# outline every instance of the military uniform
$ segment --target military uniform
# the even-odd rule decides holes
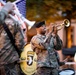
[[[31,41],[32,49],[36,52],[37,56],[37,73],[34,75],[50,75],[50,67],[49,58],[48,51],[46,49],[45,43],[43,42],[46,36],[45,36],[38,34],[32,38]],[[49,69],[45,68],[48,67],[49,67]],[[44,67],[44,71],[42,70]]]
[[[58,74],[60,63],[63,63],[59,61],[59,56],[57,52],[56,51],[56,50],[60,50],[62,47],[62,41],[57,34],[57,36],[55,36],[51,35],[49,42],[49,44],[47,48],[49,49],[47,49],[49,53],[50,63],[51,61],[51,67],[55,68],[52,70],[51,69],[52,73],[51,71],[52,75],[58,75]],[[58,39],[58,40],[57,41],[57,39]],[[61,44],[58,44],[59,43]]]
[[[57,47],[56,38],[51,35],[49,36],[51,36],[46,43],[44,43],[44,39],[47,37],[44,35],[38,34],[32,37],[34,38],[31,39],[31,43],[32,49],[36,52],[37,56],[37,73],[34,75],[58,75],[58,71],[59,65],[57,59],[57,57],[55,53],[55,47]],[[60,45],[62,46],[61,43]],[[59,38],[59,37],[58,36],[58,38]]]
[[[6,18],[8,14],[5,10],[1,10],[3,11],[0,11],[0,74],[6,75],[4,74],[9,75],[19,75],[18,70],[19,69],[15,67],[19,66],[15,63],[19,60],[19,56],[13,45],[11,43],[9,38],[2,25],[3,22],[6,22],[6,24],[8,20]],[[22,38],[19,26],[13,21],[10,25],[7,25],[10,31],[15,39],[15,42],[16,46],[20,49],[18,50],[22,50],[25,44],[23,38]],[[5,74],[2,73],[6,72],[5,73]]]

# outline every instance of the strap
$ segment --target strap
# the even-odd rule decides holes
[[[0,75],[7,75],[5,74],[5,70],[4,66],[0,66]]]
[[[3,25],[3,27],[7,34],[12,44],[16,50],[19,55],[19,57],[21,53],[17,46],[15,44],[15,38],[14,40],[13,36],[8,27],[6,24],[6,23],[1,24]]]

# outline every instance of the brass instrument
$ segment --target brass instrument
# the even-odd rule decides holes
[[[70,25],[70,21],[67,19],[65,19],[62,24],[58,25],[56,23],[52,23],[50,26],[46,28],[46,36],[47,38],[43,41],[46,42],[51,33],[54,31],[54,27],[57,27],[57,31],[61,30],[64,26],[67,27],[71,26]],[[51,28],[50,29],[50,27],[51,27]]]
[[[64,26],[67,27],[71,26],[70,25],[70,21],[67,19],[65,19],[62,24],[56,26],[57,28],[57,30],[61,30]]]
[[[16,3],[20,1],[21,0],[16,0],[18,1],[14,1],[13,3],[15,7],[16,10],[13,10],[12,12],[19,17],[22,21],[21,23],[17,18],[16,20],[16,17],[10,14],[9,13],[9,17],[10,17],[15,21],[19,23],[21,25],[22,25],[24,21],[28,26],[28,30],[30,30],[33,26],[35,23],[35,21],[30,21],[24,17],[22,15],[18,9],[16,5]],[[6,4],[3,0],[0,0],[0,1],[3,5],[7,5]]]

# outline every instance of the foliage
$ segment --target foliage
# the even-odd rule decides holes
[[[59,19],[66,18],[71,19],[72,18],[76,18],[76,1],[74,0],[26,0],[26,18],[30,19],[28,20],[33,20],[37,21],[46,20],[49,22],[50,21],[54,21]],[[6,0],[9,1],[15,1],[13,0]]]
[[[27,8],[27,12],[26,15],[27,13],[27,18],[31,20],[38,20],[36,21],[43,20],[51,20],[51,21],[60,19],[65,18],[76,18],[76,1],[74,0],[27,0],[27,5],[26,3]]]

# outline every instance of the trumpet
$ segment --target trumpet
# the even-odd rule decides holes
[[[12,15],[10,13],[9,15],[13,20],[17,22],[21,25],[22,25],[23,22],[24,22],[25,23],[28,25],[28,30],[30,30],[33,26],[35,23],[35,21],[30,21],[24,17],[22,15],[19,11],[16,5],[16,3],[20,1],[21,0],[17,0],[13,2],[14,5],[16,10],[11,11],[16,15],[22,20],[22,21],[24,21],[22,22],[21,22]],[[2,0],[0,0],[0,1],[3,5],[7,4]]]
[[[53,26],[51,26],[51,28],[54,27],[57,27],[57,31],[61,30],[64,26],[67,27],[71,26],[70,25],[70,21],[67,19],[65,19],[62,24],[58,25],[57,25],[53,23]],[[46,42],[50,36],[50,34],[54,31],[52,30],[49,31],[49,27],[50,28],[49,26],[47,29],[46,27],[46,36],[47,38],[43,41]],[[55,28],[53,28],[53,29],[54,29]]]
[[[71,26],[70,25],[70,21],[67,19],[65,19],[62,24],[56,26],[57,28],[57,30],[61,30],[64,26],[67,27]]]
[[[46,33],[51,32],[53,32],[55,27],[57,28],[57,31],[61,30],[64,26],[67,27],[71,26],[70,25],[70,21],[68,19],[64,19],[63,23],[58,25],[57,23],[51,23],[51,25],[49,25],[46,29]]]

